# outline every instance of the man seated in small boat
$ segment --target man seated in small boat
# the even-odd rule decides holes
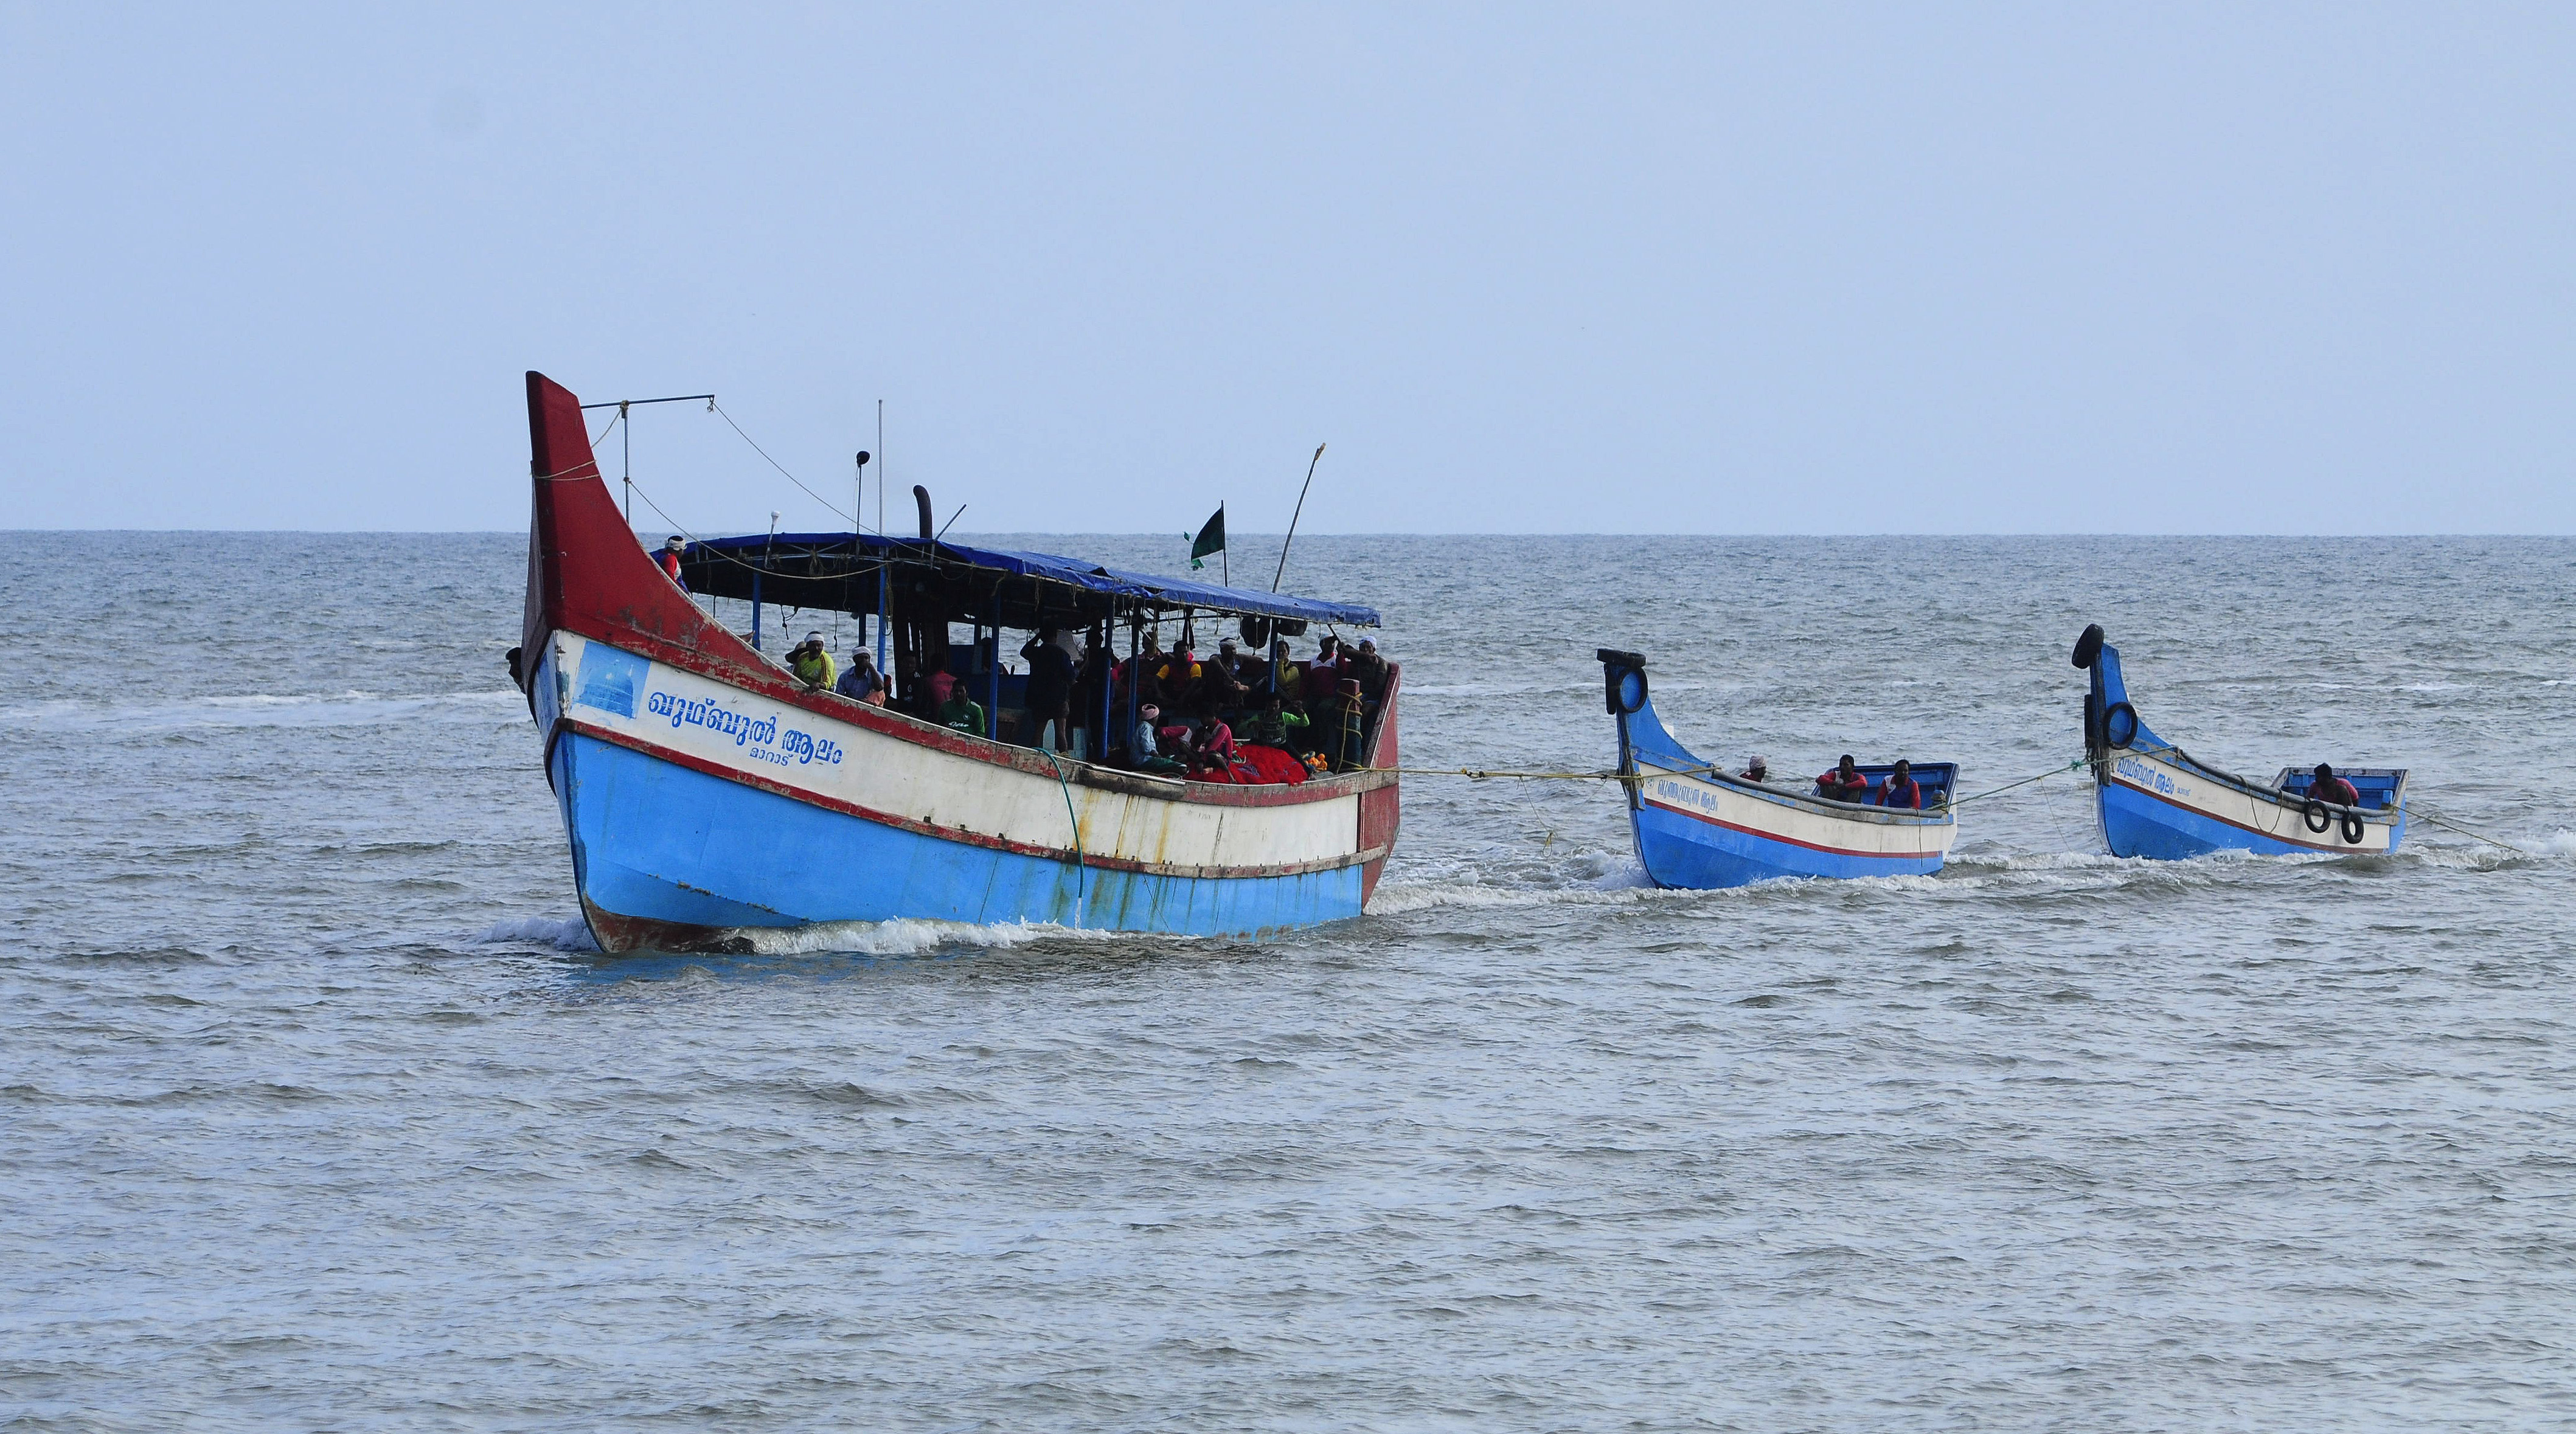
[[[1922,810],[1922,796],[1920,785],[1913,778],[1909,759],[1898,759],[1888,780],[1878,791],[1874,800],[1881,807]]]
[[[1760,783],[1768,782],[1767,756],[1756,754],[1750,757],[1745,770],[1737,774],[1739,779]]]
[[[2359,807],[2360,797],[2357,788],[2350,782],[2334,773],[2329,763],[2319,762],[2314,770],[2310,795],[2316,799],[2349,807]]]
[[[1836,767],[1816,779],[1816,795],[1824,799],[1851,802],[1866,802],[1870,792],[1870,784],[1866,776],[1859,772],[1853,755],[1844,754]]]
[[[825,649],[820,631],[810,631],[801,644],[787,654],[787,665],[792,673],[811,690],[828,690],[834,686],[836,669],[832,658]]]

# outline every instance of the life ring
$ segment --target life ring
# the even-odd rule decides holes
[[[2080,670],[2092,668],[2095,664],[2104,641],[2104,632],[2100,624],[2090,624],[2081,634],[2073,650],[2071,661],[2073,666]]]
[[[2346,843],[2356,845],[2361,843],[2366,833],[2366,825],[2360,813],[2355,810],[2346,810],[2341,817],[2340,833]]]
[[[2136,738],[2138,725],[2137,715],[2130,703],[2123,701],[2111,704],[2104,712],[2102,718],[2102,733],[2105,746],[2115,749],[2127,749]],[[2124,734],[2117,731],[2118,720],[2124,713],[2127,719],[2127,729]]]
[[[2312,797],[2305,802],[2302,811],[2303,822],[2310,832],[2320,834],[2325,833],[2333,823],[2332,813],[2323,801]]]

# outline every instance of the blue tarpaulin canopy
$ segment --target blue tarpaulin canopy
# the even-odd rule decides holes
[[[880,568],[913,582],[931,578],[954,616],[1019,628],[1135,613],[1183,610],[1360,627],[1378,627],[1379,614],[1369,607],[1108,568],[1072,557],[866,534],[802,533],[714,538],[691,543],[682,555],[683,573],[694,592],[822,610],[875,612]]]

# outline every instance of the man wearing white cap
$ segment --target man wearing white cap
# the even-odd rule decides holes
[[[822,635],[819,631],[808,632],[804,641],[787,655],[787,665],[793,674],[810,689],[823,690],[834,686],[836,669],[834,661],[824,647]]]

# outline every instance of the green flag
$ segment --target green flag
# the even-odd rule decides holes
[[[1192,570],[1204,568],[1202,560],[1206,555],[1223,551],[1226,547],[1224,509],[1222,504],[1200,530],[1193,541],[1190,553]]]

